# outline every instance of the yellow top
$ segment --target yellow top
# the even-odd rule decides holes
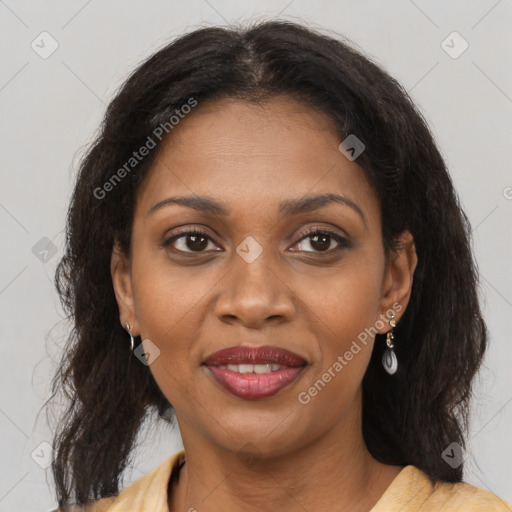
[[[482,512],[512,512],[512,505],[490,492],[465,483],[452,484],[441,482],[433,486],[427,476],[420,470],[410,465],[403,468],[390,485],[370,512]],[[168,458],[152,472],[134,482],[115,497],[104,498],[93,503],[87,512],[169,512],[167,490],[172,471],[178,471],[185,452],[181,450]],[[59,508],[56,512],[61,512]]]

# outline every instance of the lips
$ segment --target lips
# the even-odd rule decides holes
[[[218,366],[232,364],[277,364],[292,367],[302,366],[307,363],[303,358],[292,352],[278,347],[270,346],[251,347],[243,346],[234,346],[218,351],[210,355],[205,359],[204,364],[208,366]]]
[[[273,346],[250,347],[244,346],[235,346],[218,351],[208,356],[203,363],[215,380],[223,389],[240,398],[251,400],[255,400],[272,396],[278,393],[290,385],[302,372],[307,364],[305,359],[288,350]]]

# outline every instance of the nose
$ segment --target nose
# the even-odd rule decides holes
[[[276,266],[271,264],[264,251],[256,260],[249,263],[235,253],[230,271],[220,284],[221,288],[215,306],[215,314],[221,321],[232,324],[239,323],[248,328],[260,329],[271,323],[289,322],[294,316],[296,312],[296,307],[293,300],[293,293],[288,283],[285,282]]]

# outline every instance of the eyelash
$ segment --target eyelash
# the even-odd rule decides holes
[[[311,252],[319,254],[326,254],[330,255],[334,252],[351,247],[349,240],[335,233],[324,228],[314,227],[308,229],[303,233],[301,233],[301,237],[294,245],[314,235],[321,235],[328,236],[339,244],[339,247],[325,251],[294,251],[297,252]],[[206,231],[200,228],[194,228],[181,231],[164,240],[162,244],[162,248],[167,248],[175,241],[183,237],[196,235],[203,236],[213,241]],[[182,254],[193,254],[195,253],[200,254],[207,251],[182,251],[178,250],[176,251]]]

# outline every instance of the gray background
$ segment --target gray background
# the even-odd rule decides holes
[[[52,440],[45,416],[38,412],[48,395],[48,383],[68,328],[52,284],[54,270],[63,248],[65,215],[78,160],[99,124],[105,108],[117,87],[137,63],[178,34],[200,26],[272,17],[307,21],[351,38],[404,85],[423,111],[446,157],[457,190],[473,226],[474,248],[481,273],[481,295],[492,341],[483,368],[477,379],[465,479],[512,502],[512,388],[510,322],[512,311],[512,185],[510,141],[512,119],[511,26],[512,4],[511,0],[445,1],[396,0],[381,2],[283,0],[235,2],[231,0],[151,1],[55,1],[39,2],[0,0],[1,73],[0,77],[1,151],[0,223],[3,244],[0,254],[0,321],[2,393],[0,400],[0,511],[47,511],[57,503],[51,491],[51,473],[44,469]],[[178,432],[158,427],[143,431],[126,484],[144,475],[181,447]],[[46,30],[58,44],[57,50],[45,59],[39,54],[52,48],[50,38],[39,35]],[[459,56],[465,41],[449,34],[456,30],[470,46]],[[39,45],[38,54],[30,44]]]

